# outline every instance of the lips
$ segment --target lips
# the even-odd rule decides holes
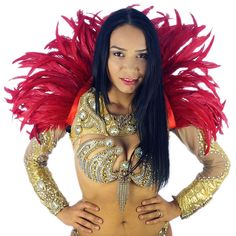
[[[124,84],[129,85],[135,85],[138,81],[138,79],[132,78],[120,78],[123,82]]]

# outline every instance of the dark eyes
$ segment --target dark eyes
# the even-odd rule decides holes
[[[147,59],[148,55],[147,53],[141,53],[137,55],[137,58]],[[113,55],[117,57],[124,57],[124,54],[121,52],[112,52]]]
[[[113,55],[119,57],[123,57],[124,56],[122,52],[113,52]]]
[[[146,53],[142,53],[137,56],[140,58],[148,59],[146,58],[148,58],[148,54]]]

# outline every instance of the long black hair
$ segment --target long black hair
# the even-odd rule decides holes
[[[148,53],[147,62],[147,66],[145,76],[141,86],[136,91],[132,102],[132,106],[137,122],[138,133],[140,138],[140,146],[143,152],[140,162],[150,163],[152,168],[152,179],[159,187],[163,186],[167,183],[169,176],[169,156],[167,119],[162,79],[161,56],[157,33],[152,23],[146,15],[136,9],[130,8],[125,8],[114,12],[106,19],[101,28],[96,41],[94,56],[93,67],[92,71],[94,80],[93,85],[95,88],[95,95],[97,112],[99,113],[99,93],[103,96],[106,104],[109,104],[108,92],[110,85],[110,81],[107,72],[107,64],[108,60],[111,34],[116,28],[126,24],[128,24],[138,28],[144,33]]]

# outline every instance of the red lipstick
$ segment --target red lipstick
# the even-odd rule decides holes
[[[136,84],[138,80],[133,78],[120,78],[123,82],[125,85],[135,85]]]

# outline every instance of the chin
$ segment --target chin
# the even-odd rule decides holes
[[[119,90],[124,93],[129,94],[134,94],[138,89],[140,85],[141,84],[137,84],[134,86],[129,86],[123,85],[118,87]]]
[[[124,89],[119,89],[119,91],[125,94],[134,94],[136,92],[137,88],[122,88]]]
[[[125,94],[129,95],[130,93],[130,95],[135,93],[137,90],[139,86],[140,85],[136,86],[138,85],[132,86],[128,86],[121,84],[122,85],[115,84],[117,85],[113,85],[111,88],[113,91],[113,88],[115,92],[116,91],[119,93]]]

